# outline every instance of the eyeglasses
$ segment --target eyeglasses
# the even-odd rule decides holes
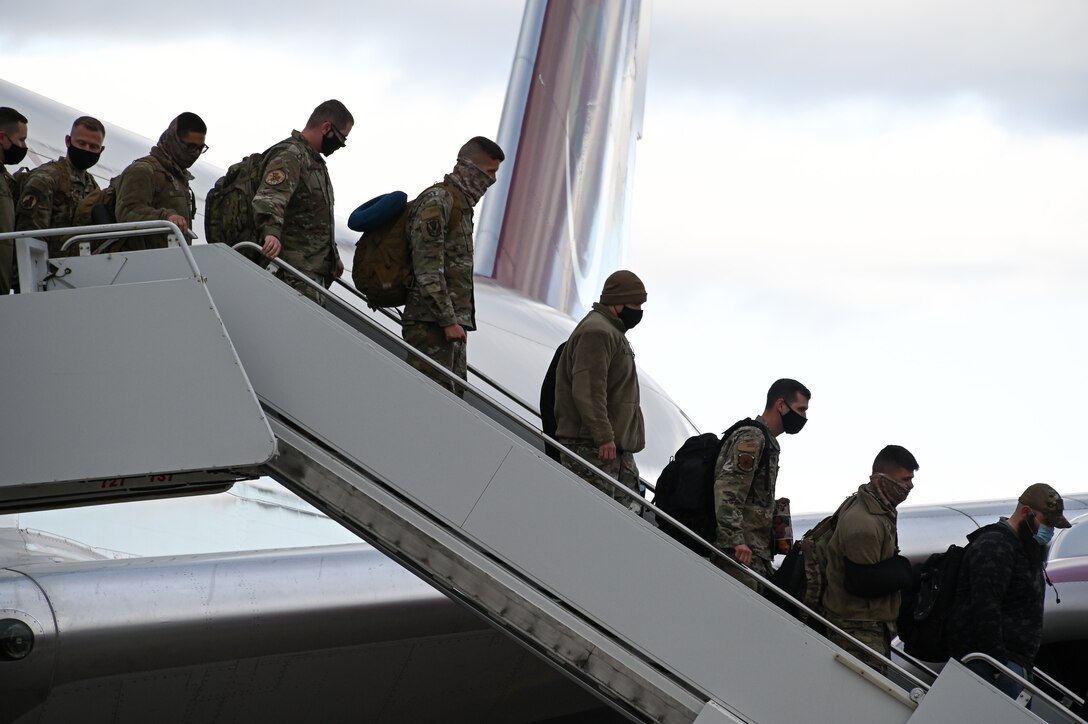
[[[209,145],[205,144],[186,143],[185,145],[192,150],[199,150],[199,154],[205,154],[209,149]]]

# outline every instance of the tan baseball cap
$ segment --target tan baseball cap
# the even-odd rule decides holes
[[[1037,483],[1028,487],[1019,498],[1019,503],[1030,507],[1041,515],[1045,524],[1057,528],[1069,528],[1072,524],[1063,516],[1064,504],[1062,499],[1055,489],[1045,483]]]

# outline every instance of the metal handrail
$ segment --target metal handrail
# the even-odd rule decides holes
[[[539,409],[504,387],[477,368],[468,363],[468,370],[506,398],[538,419],[543,417]],[[334,282],[365,303],[370,308],[381,314],[396,324],[402,324],[402,316],[395,308],[373,307],[365,295],[352,285],[340,279],[334,279]],[[656,492],[656,485],[640,477],[639,481],[646,489]],[[545,435],[546,440],[554,446],[561,446],[551,438]],[[691,422],[685,415],[685,419]]]
[[[1038,696],[1051,706],[1056,708],[1061,714],[1080,724],[1088,724],[1087,722],[1058,701],[1044,692],[1032,682],[1021,676],[991,656],[980,652],[966,654],[961,660],[964,664],[974,661],[982,661],[992,666],[995,670],[1020,684],[1034,695]]]
[[[894,649],[894,653],[907,661],[913,666],[919,669],[924,673],[929,675],[936,679],[940,675],[925,662],[911,655],[900,649]]]
[[[63,227],[38,230],[11,232],[0,234],[0,240],[27,238],[43,239],[47,237],[73,235],[61,247],[62,252],[68,249],[73,243],[100,238],[114,238],[120,236],[140,236],[150,232],[167,233],[168,241],[173,241],[182,251],[195,277],[199,278],[201,274],[190,249],[179,227],[172,222],[164,220],[144,221],[86,226]]]
[[[1063,704],[1065,698],[1079,706],[1085,705],[1085,699],[1075,693],[1041,669],[1033,666],[1033,676],[1042,680],[1049,686],[1059,692],[1063,695]]]
[[[321,298],[334,301],[354,317],[365,323],[376,332],[382,334],[386,339],[424,363],[431,369],[447,379],[457,387],[472,391],[482,400],[489,401],[489,397],[466,380],[455,375],[449,370],[417,350],[401,338],[375,322],[366,314],[337,296],[290,264],[279,258],[269,260],[268,266],[283,270],[319,294]],[[262,247],[254,242],[245,241],[233,245],[233,250],[252,250],[263,254]],[[366,298],[353,288],[340,281],[342,286],[350,290],[365,302]],[[383,308],[381,312],[394,321],[400,321]],[[508,415],[508,411],[496,404],[493,408]],[[536,434],[541,434],[534,428],[528,428]],[[522,405],[528,406],[526,402],[520,401]]]
[[[1063,696],[1063,705],[1075,704],[1082,707],[1085,703],[1085,699],[1074,692],[1043,670],[1033,666],[1032,671],[1034,677],[1040,680]],[[936,679],[939,674],[925,662],[909,654],[904,650],[895,648],[895,654],[905,660],[913,666]]]
[[[515,404],[537,417],[541,417],[541,411],[502,386],[478,369],[469,364],[468,369],[473,375],[481,379]],[[369,302],[364,294],[352,285],[340,279],[334,279],[334,282],[365,303],[370,306]],[[398,325],[402,323],[402,315],[384,307],[372,307]]]
[[[322,298],[331,299],[370,328],[426,364],[457,385],[475,393],[498,414],[533,437],[551,444],[589,470],[598,478],[620,491],[643,508],[653,511],[656,517],[670,523],[692,539],[705,551],[708,558],[727,561],[728,565],[760,582],[766,588],[781,596],[782,600],[859,647],[860,653],[883,666],[889,666],[900,676],[923,692],[929,689],[928,684],[841,629],[751,569],[736,561],[671,516],[644,499],[636,492],[602,471],[598,467],[570,450],[560,442],[541,432],[505,408],[491,401],[478,389],[417,350],[398,336],[393,334],[361,311],[335,295],[288,263],[278,259],[271,259],[269,264],[285,271],[320,294]],[[259,251],[263,248],[253,242],[240,242],[232,248]]]
[[[178,246],[188,246],[185,237],[176,224],[165,220],[145,221],[96,225],[92,227],[96,230],[78,234],[64,242],[60,251],[65,251],[73,244],[81,241],[105,237],[116,238],[146,235],[147,230],[167,233],[167,243]]]

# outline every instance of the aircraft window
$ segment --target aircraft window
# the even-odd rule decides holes
[[[1083,516],[1072,521],[1072,527],[1061,532],[1051,547],[1049,558],[1053,559],[1074,557],[1088,555],[1088,516]]]

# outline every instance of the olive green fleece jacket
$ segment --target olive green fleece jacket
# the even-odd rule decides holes
[[[607,306],[597,303],[576,327],[561,355],[557,368],[555,397],[556,437],[591,440],[597,447],[613,441],[619,450],[635,453],[645,448],[645,427],[640,405],[640,393],[633,349],[627,340],[623,323]]]
[[[872,493],[868,485],[862,485],[854,499],[840,512],[836,528],[828,542],[826,571],[827,585],[823,598],[824,611],[832,621],[867,621],[895,623],[900,607],[901,595],[898,590],[874,597],[863,597],[847,592],[845,582],[847,561],[863,566],[872,566],[896,557],[898,553],[896,524],[897,512],[882,504]]]

